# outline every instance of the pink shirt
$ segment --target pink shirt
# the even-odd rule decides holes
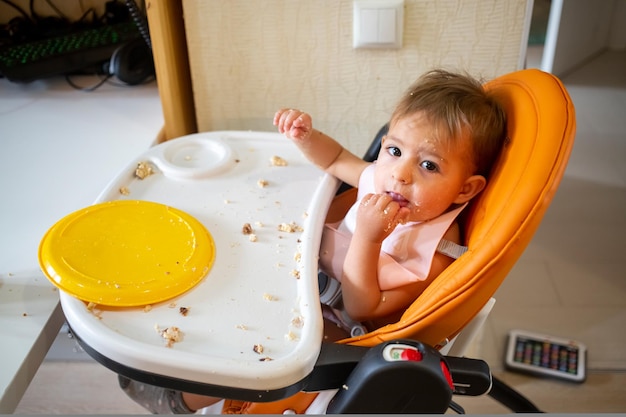
[[[381,290],[388,290],[421,281],[426,285],[425,281],[429,274],[434,255],[445,233],[466,205],[461,206],[427,222],[412,222],[397,226],[394,230],[382,243],[382,249],[378,264],[378,274],[379,286]],[[328,275],[341,281],[343,265],[356,223],[356,215],[360,201],[366,194],[374,192],[374,163],[364,170],[359,180],[357,200],[350,209],[343,220],[339,222],[325,225],[322,237],[320,252],[320,268]]]

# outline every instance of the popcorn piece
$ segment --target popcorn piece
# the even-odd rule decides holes
[[[146,162],[139,162],[135,171],[135,176],[138,178],[142,180],[149,176],[153,174],[154,172],[151,166]]]
[[[155,329],[166,341],[166,346],[171,348],[173,344],[182,340],[183,334],[177,326],[171,326],[164,329],[160,329],[156,324]]]
[[[260,354],[263,353],[264,349],[263,345],[261,344],[255,344],[253,347],[253,351],[256,353]]]
[[[180,307],[179,310],[179,312],[181,315],[186,317],[188,314],[190,309],[187,307]]]
[[[130,194],[130,190],[127,187],[123,186],[121,188],[120,186],[119,193],[122,195],[126,196]]]
[[[267,180],[263,179],[259,179],[257,182],[257,185],[261,188],[267,187],[266,186],[270,183]]]
[[[291,233],[303,231],[302,227],[301,227],[294,222],[290,223],[281,223],[277,226],[279,231]]]
[[[304,324],[304,320],[302,316],[297,316],[292,319],[291,323],[294,327],[298,328],[302,328]]]
[[[254,233],[254,231],[250,224],[251,223],[245,223],[242,228],[242,233],[245,235],[250,235]]]
[[[270,162],[272,166],[286,166],[288,165],[287,161],[279,156],[273,156],[270,158]]]

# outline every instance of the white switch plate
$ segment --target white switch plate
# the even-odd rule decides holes
[[[404,13],[404,0],[354,0],[353,7],[353,48],[402,48]]]

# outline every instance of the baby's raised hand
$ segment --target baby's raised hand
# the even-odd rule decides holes
[[[289,138],[296,141],[305,141],[309,139],[313,130],[312,125],[312,120],[310,115],[299,110],[291,109],[281,109],[274,115],[273,124],[278,127],[278,132],[284,134]]]

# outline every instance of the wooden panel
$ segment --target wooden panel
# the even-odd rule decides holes
[[[165,125],[159,136],[158,141],[167,140],[197,132],[196,121],[190,74],[184,23],[182,11],[182,4],[177,0],[152,0],[147,2],[147,13],[151,36],[157,81],[163,110]]]

